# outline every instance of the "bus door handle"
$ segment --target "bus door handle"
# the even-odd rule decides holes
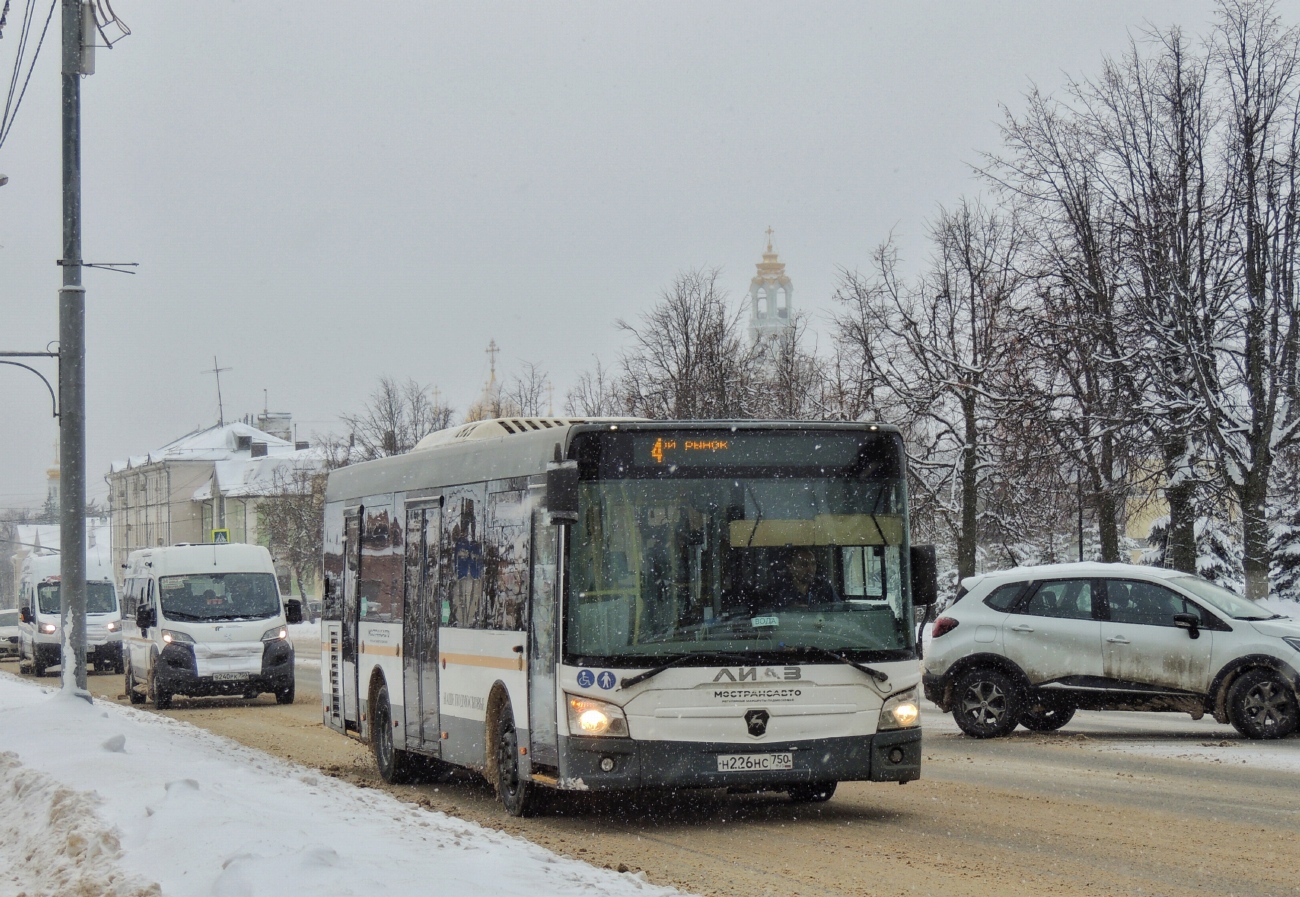
[[[1020,624],[1011,628],[1011,632],[1024,633],[1032,633],[1035,629],[1025,624]]]
[[[524,645],[517,645],[512,648],[513,653],[522,654],[524,649]]]

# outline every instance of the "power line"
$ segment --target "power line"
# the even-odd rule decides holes
[[[0,147],[2,147],[10,132],[30,80],[55,8],[58,4],[58,0],[53,0],[34,53],[33,53],[21,91],[14,102],[14,92],[21,69],[22,59],[30,31],[31,15],[34,11],[35,0],[29,0],[24,16],[24,21],[7,99],[4,114],[0,119]]]

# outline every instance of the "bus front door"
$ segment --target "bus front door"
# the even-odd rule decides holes
[[[350,729],[360,731],[359,687],[358,683],[359,669],[358,643],[360,608],[359,586],[361,573],[361,525],[362,507],[346,512],[344,532],[344,558],[342,624],[342,665],[343,709],[345,730]]]

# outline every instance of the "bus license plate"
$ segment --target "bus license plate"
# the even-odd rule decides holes
[[[791,753],[723,755],[717,756],[717,767],[719,772],[747,771],[793,770],[793,757]]]
[[[219,672],[211,674],[214,681],[240,681],[250,678],[251,674],[240,672]]]

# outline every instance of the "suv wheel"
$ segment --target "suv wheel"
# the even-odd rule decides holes
[[[1044,700],[1030,700],[1022,712],[1019,721],[1026,729],[1036,732],[1052,732],[1064,727],[1074,716],[1076,708],[1068,704]]]
[[[1021,715],[1021,698],[1018,686],[1006,673],[990,667],[981,667],[966,671],[956,681],[953,692],[954,698],[953,716],[958,726],[966,735],[976,738],[988,738],[1005,736],[1015,728]]]
[[[1273,670],[1255,669],[1240,676],[1230,689],[1227,700],[1229,717],[1234,727],[1244,736],[1254,739],[1274,739],[1286,737],[1296,730],[1300,717],[1296,695],[1282,678]]]

